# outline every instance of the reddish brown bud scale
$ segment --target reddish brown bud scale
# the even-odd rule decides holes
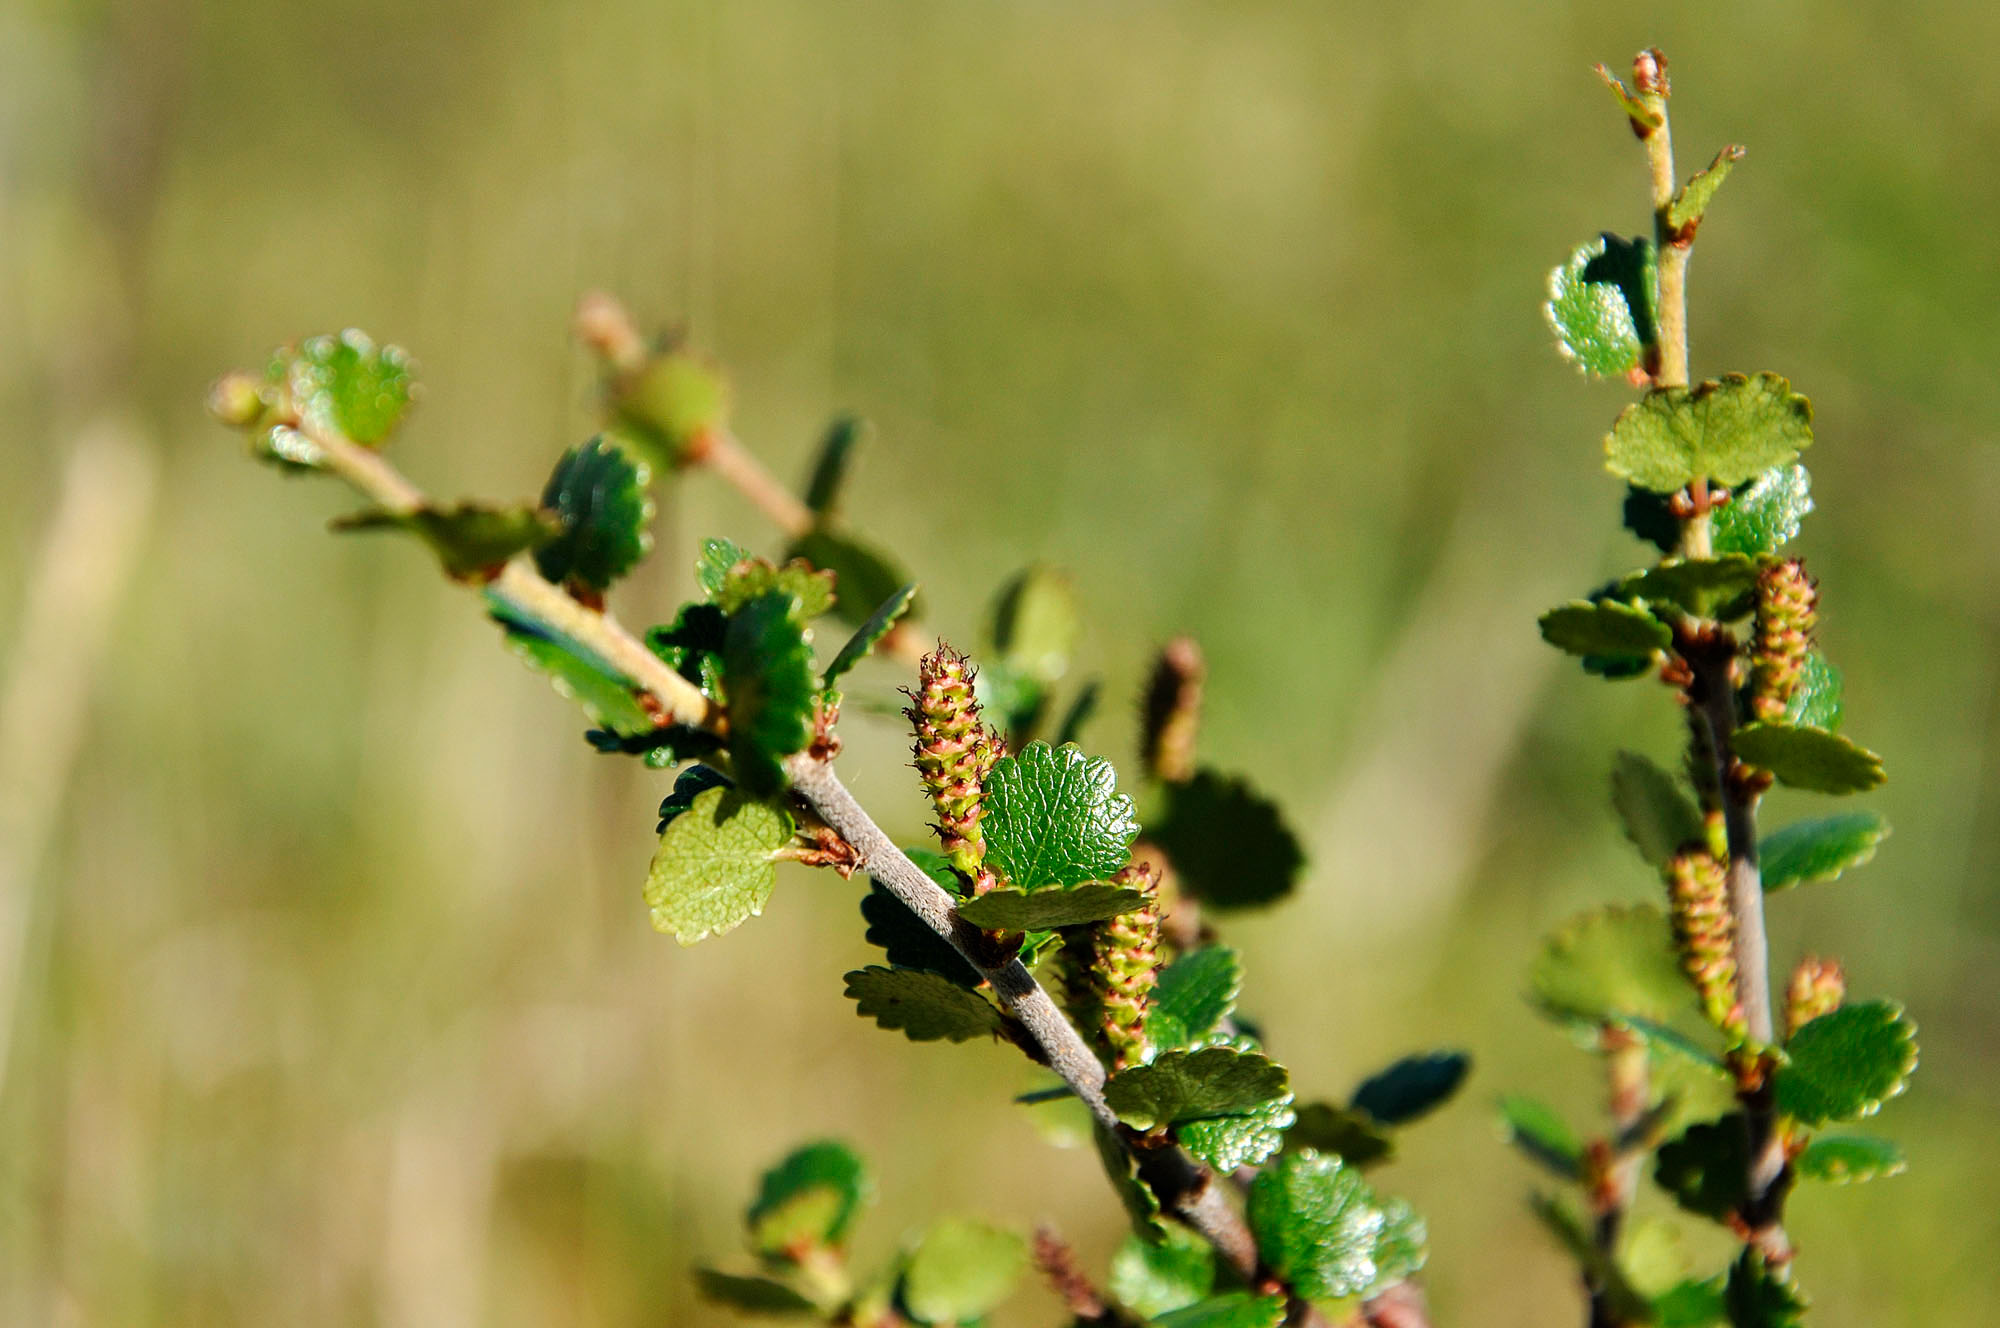
[[[997,882],[983,864],[985,848],[980,823],[983,812],[983,782],[1001,752],[997,738],[983,723],[974,689],[975,671],[967,658],[941,642],[937,650],[922,657],[918,689],[906,692],[912,703],[905,711],[915,731],[914,763],[938,814],[937,828],[945,854],[955,868],[973,880],[975,893],[984,894]]]
[[[1787,986],[1786,1033],[1788,1039],[1807,1023],[1840,1007],[1847,993],[1844,972],[1838,961],[1809,956],[1801,961],[1794,971]]]
[[[1737,967],[1734,954],[1734,919],[1729,907],[1726,867],[1721,859],[1703,849],[1685,849],[1671,859],[1666,868],[1673,932],[1682,967],[1698,991],[1705,1016],[1718,1028],[1739,1038],[1745,1032],[1743,1014],[1736,997]]]

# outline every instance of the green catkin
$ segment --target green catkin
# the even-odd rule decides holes
[[[1770,722],[1785,721],[1789,703],[1801,677],[1816,619],[1816,588],[1799,559],[1786,559],[1761,571],[1756,592],[1755,638],[1751,657],[1752,673],[1750,707],[1756,720]]]
[[[1114,883],[1140,890],[1148,900],[1142,908],[1101,923],[1094,933],[1095,955],[1091,971],[1099,1016],[1102,1041],[1111,1058],[1113,1070],[1145,1062],[1151,1052],[1145,1026],[1160,959],[1161,921],[1157,903],[1157,875],[1146,867],[1134,865],[1119,871]]]
[[[1838,961],[1809,956],[1801,961],[1792,974],[1787,986],[1786,1016],[1786,1035],[1788,1040],[1805,1024],[1839,1008],[1847,994],[1844,972]]]
[[[985,848],[981,826],[984,781],[1001,752],[999,740],[982,722],[973,684],[975,672],[967,657],[941,643],[937,650],[922,657],[917,690],[905,692],[913,703],[904,711],[915,731],[914,764],[938,814],[937,829],[944,853],[952,866],[972,881],[974,894],[985,894],[997,881],[984,864]]]
[[[1723,861],[1703,849],[1688,848],[1674,855],[1667,865],[1666,874],[1674,936],[1682,967],[1700,995],[1705,1016],[1718,1028],[1740,1037],[1743,1031],[1743,1016],[1735,991],[1737,968],[1734,953],[1734,923],[1728,900],[1727,873]]]

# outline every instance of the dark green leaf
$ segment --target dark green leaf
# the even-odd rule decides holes
[[[1519,1095],[1506,1095],[1499,1102],[1501,1125],[1508,1142],[1561,1178],[1574,1180],[1581,1177],[1583,1146],[1568,1124],[1551,1108],[1537,1100]]]
[[[1160,1053],[1151,1064],[1130,1066],[1107,1080],[1104,1098],[1121,1120],[1139,1129],[1148,1130],[1215,1116],[1238,1115],[1289,1097],[1289,1078],[1285,1068],[1260,1055],[1242,1053],[1226,1047],[1208,1047],[1189,1052],[1175,1051]]]
[[[1616,589],[1620,595],[1676,606],[1691,616],[1729,620],[1749,612],[1759,571],[1755,561],[1741,554],[1726,554],[1714,558],[1693,560],[1675,559],[1623,579]]]
[[[914,579],[895,560],[852,537],[816,529],[799,538],[788,551],[787,559],[802,559],[814,567],[835,573],[838,598],[834,606],[835,617],[857,628],[866,622],[872,610]],[[921,613],[920,607],[914,600],[908,610],[913,616]]]
[[[1692,1005],[1693,993],[1682,972],[1667,920],[1657,908],[1643,905],[1606,907],[1577,917],[1547,939],[1529,974],[1535,1002],[1554,1015],[1596,1022],[1628,1014],[1663,1020]]]
[[[1005,882],[1026,891],[1073,886],[1109,878],[1127,864],[1131,842],[1139,831],[1131,798],[1116,791],[1116,772],[1106,758],[1086,756],[1078,747],[1054,748],[1039,741],[997,762],[986,782],[984,827],[989,863]]]
[[[748,918],[760,915],[775,885],[775,861],[794,831],[791,816],[783,808],[753,799],[733,788],[712,788],[694,797],[687,809],[669,822],[650,866],[644,893],[654,927],[686,945],[732,930]]]
[[[695,798],[711,789],[731,787],[731,783],[726,776],[706,765],[696,764],[680,773],[672,790],[662,802],[659,809],[659,823],[655,832],[662,835],[670,823],[691,807]]]
[[[652,732],[653,720],[635,699],[636,684],[582,643],[523,614],[489,589],[486,599],[491,616],[501,625],[507,645],[528,663],[549,676],[555,691],[580,703],[595,725],[621,736],[632,737]]]
[[[1907,1168],[1907,1162],[1900,1147],[1892,1141],[1870,1136],[1848,1135],[1823,1135],[1812,1140],[1793,1162],[1793,1170],[1801,1178],[1840,1184],[1863,1182],[1902,1174]]]
[[[1383,1125],[1394,1126],[1408,1123],[1439,1107],[1458,1091],[1470,1069],[1470,1058],[1465,1052],[1449,1051],[1408,1055],[1365,1081],[1356,1090],[1351,1105]]]
[[[1183,888],[1207,906],[1220,911],[1271,904],[1294,890],[1305,864],[1304,852],[1276,805],[1242,781],[1203,768],[1189,782],[1167,785],[1165,815],[1149,836],[1169,855]]]
[[[1285,1318],[1286,1302],[1280,1296],[1259,1296],[1247,1291],[1231,1291],[1159,1316],[1153,1320],[1153,1328],[1278,1328]]]
[[[1212,1291],[1217,1274],[1214,1247],[1179,1225],[1169,1227],[1165,1238],[1153,1243],[1134,1236],[1126,1238],[1110,1261],[1109,1292],[1122,1306],[1148,1320],[1199,1302]]]
[[[1868,863],[1890,830],[1881,814],[1870,811],[1844,814],[1791,824],[1766,836],[1759,847],[1764,889],[1771,893],[1800,885],[1834,880],[1846,870]]]
[[[1686,1210],[1722,1223],[1746,1202],[1749,1144],[1746,1122],[1741,1114],[1731,1114],[1719,1120],[1692,1125],[1680,1136],[1659,1147],[1654,1172],[1655,1181]]]
[[[937,974],[917,969],[894,969],[872,966],[846,974],[846,995],[856,1002],[858,1015],[874,1018],[881,1028],[903,1031],[912,1041],[946,1040],[958,1043],[1005,1032],[1007,1017],[983,997]]]
[[[696,579],[703,593],[712,600],[720,595],[733,568],[752,559],[752,554],[728,539],[711,537],[703,540],[700,555],[695,565]]]
[[[1672,554],[1679,548],[1682,536],[1682,523],[1672,512],[1668,496],[1628,484],[1621,510],[1621,523],[1633,535],[1651,544],[1664,554]]]
[[[1424,1226],[1402,1201],[1380,1199],[1355,1170],[1338,1159],[1304,1151],[1283,1154],[1263,1169],[1251,1184],[1247,1214],[1264,1262],[1300,1296],[1315,1300],[1365,1295],[1409,1276],[1423,1264]]]
[[[1713,1328],[1725,1322],[1724,1278],[1720,1275],[1709,1279],[1686,1278],[1652,1299],[1652,1321],[1654,1328]]]
[[[762,1177],[758,1195],[748,1209],[745,1218],[754,1252],[774,1257],[814,1246],[841,1246],[861,1205],[872,1197],[872,1183],[860,1158],[846,1145],[829,1139],[796,1149]]]
[[[1809,1302],[1792,1279],[1789,1269],[1772,1269],[1755,1249],[1746,1247],[1730,1270],[1724,1294],[1725,1308],[1731,1328],[1800,1328]]]
[[[611,410],[620,429],[642,447],[656,464],[671,470],[688,463],[690,451],[704,436],[726,427],[729,405],[729,387],[718,369],[703,358],[685,350],[671,350],[655,356],[636,373],[611,382],[609,393]]]
[[[734,1275],[704,1267],[696,1269],[699,1292],[704,1299],[749,1315],[780,1317],[817,1315],[819,1311],[812,1301],[784,1283],[763,1277]]]
[[[1752,377],[1730,375],[1689,387],[1656,388],[1620,414],[1605,443],[1608,469],[1632,482],[1656,492],[1671,493],[1704,476],[1729,487],[1741,484],[1768,469],[1788,464],[1812,441],[1812,409],[1806,398],[1792,392],[1788,380],[1769,372]]]
[[[917,594],[917,584],[909,583],[879,604],[867,620],[840,649],[828,665],[822,677],[822,687],[830,690],[839,678],[870,654],[909,609]]]
[[[1364,1168],[1393,1157],[1394,1145],[1392,1136],[1377,1123],[1362,1113],[1326,1102],[1314,1102],[1297,1108],[1297,1121],[1286,1137],[1286,1147],[1291,1150],[1307,1149],[1340,1157],[1351,1166]]]
[[[856,416],[842,415],[832,421],[822,441],[806,490],[805,503],[816,517],[824,519],[833,512],[855,447],[867,431],[866,423]]]
[[[306,339],[295,348],[279,352],[273,363],[272,379],[282,381],[297,415],[311,427],[328,430],[364,446],[377,447],[401,420],[412,400],[413,380],[411,361],[401,348],[391,345],[378,347],[366,334],[351,328],[337,337],[324,335]]]
[[[415,534],[434,550],[447,575],[460,581],[490,576],[514,556],[556,537],[557,527],[545,514],[530,508],[501,509],[471,502],[451,507],[425,507],[403,514],[372,507],[332,521],[335,532],[399,530]]]
[[[1842,674],[1816,649],[1810,649],[1806,655],[1797,684],[1787,704],[1786,721],[1795,726],[1813,726],[1835,733],[1839,730],[1844,711]]]
[[[1714,511],[1711,518],[1711,542],[1715,554],[1735,553],[1754,556],[1772,553],[1796,536],[1804,516],[1813,510],[1807,468],[1795,463],[1768,470],[1734,493],[1730,502]]]
[[[1009,889],[997,889],[959,905],[960,917],[983,929],[1005,931],[1045,930],[1088,924],[1134,911],[1146,904],[1147,896],[1138,891],[1102,882],[1091,882],[1066,890],[1048,890],[1032,893]]]
[[[1080,742],[1083,730],[1097,710],[1101,688],[1098,680],[1092,679],[1080,689],[1057,729],[1055,743],[1058,747]]]
[[[1819,728],[1755,722],[1738,731],[1734,739],[1734,752],[1743,762],[1770,772],[1780,782],[1795,788],[1832,794],[1860,793],[1887,781],[1880,757],[1847,739]]]
[[[1620,751],[1612,772],[1612,801],[1628,837],[1649,863],[1661,867],[1681,848],[1690,843],[1705,843],[1706,831],[1701,814],[1678,780],[1645,756],[1629,751]]]
[[[1566,263],[1550,272],[1545,313],[1557,337],[1559,350],[1583,372],[1601,376],[1623,376],[1643,366],[1645,347],[1656,340],[1657,273],[1652,242],[1642,238],[1627,240],[1608,233],[1577,248]]]
[[[1884,1101],[1903,1092],[1919,1058],[1915,1027],[1895,1002],[1878,1000],[1843,1007],[1806,1023],[1790,1038],[1785,1049],[1790,1060],[1776,1071],[1775,1095],[1779,1109],[1809,1127],[1856,1120],[1874,1114]]]
[[[1211,944],[1182,954],[1160,971],[1146,1020],[1147,1037],[1158,1051],[1193,1049],[1216,1030],[1233,1010],[1242,982],[1242,965],[1236,952],[1225,945]]]
[[[933,1224],[910,1254],[901,1285],[901,1302],[917,1321],[930,1324],[969,1323],[982,1318],[1011,1294],[1027,1262],[1027,1252],[1020,1236],[975,1221],[950,1219]]]
[[[872,882],[870,892],[861,900],[861,911],[867,924],[866,941],[882,948],[890,964],[897,968],[912,968],[936,973],[968,988],[976,988],[984,980],[960,954],[878,882]],[[943,857],[925,849],[905,849],[907,856],[946,891],[956,893],[962,887]]]
[[[1730,145],[1719,151],[1709,167],[1696,173],[1674,196],[1667,206],[1666,220],[1670,229],[1678,233],[1690,234],[1699,223],[1711,201],[1735,163],[1745,155],[1742,146]]]
[[[1188,1153],[1226,1177],[1242,1167],[1260,1164],[1283,1147],[1286,1132],[1297,1120],[1289,1092],[1282,1098],[1261,1104],[1245,1112],[1187,1121],[1174,1127],[1173,1136]]]
[[[646,491],[650,473],[606,436],[600,436],[567,451],[554,469],[542,496],[542,506],[556,515],[562,533],[537,551],[536,562],[543,576],[559,584],[575,583],[601,593],[638,563],[652,543],[647,527],[654,510]]]
[[[1671,644],[1672,636],[1668,627],[1643,608],[1609,599],[1594,602],[1577,601],[1551,609],[1538,620],[1544,641],[1577,656],[1650,656]]]
[[[1045,687],[1059,681],[1067,671],[1080,626],[1074,591],[1067,575],[1052,567],[1038,564],[1022,570],[1002,590],[995,605],[992,635],[997,658],[1013,673],[1024,676]]]
[[[803,749],[811,737],[813,707],[818,688],[808,633],[796,614],[797,598],[783,590],[772,590],[753,599],[729,618],[721,658],[728,724],[728,750],[736,776],[749,793],[770,797],[784,787],[783,759]]]
[[[1092,1137],[1100,1162],[1125,1208],[1134,1233],[1139,1239],[1151,1242],[1164,1238],[1168,1228],[1160,1219],[1160,1204],[1151,1187],[1140,1179],[1135,1156],[1117,1134],[1098,1123],[1092,1122]]]

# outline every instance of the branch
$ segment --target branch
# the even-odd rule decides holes
[[[857,850],[858,863],[939,936],[954,946],[990,983],[1003,1008],[1026,1028],[1039,1056],[1085,1104],[1096,1121],[1138,1159],[1141,1175],[1167,1211],[1197,1230],[1245,1277],[1257,1269],[1255,1240],[1208,1170],[1178,1148],[1132,1150],[1129,1136],[1103,1098],[1106,1070],[1048,993],[1016,958],[997,959],[979,930],[958,918],[955,901],[896,846],[841,782],[830,763],[803,751],[785,762],[796,795]],[[527,556],[517,556],[485,588],[505,599],[516,611],[583,644],[623,671],[638,689],[650,694],[673,720],[718,731],[724,720],[714,705],[611,616],[585,606],[539,575]],[[424,507],[429,499],[376,452],[326,429],[306,424],[313,442],[322,449],[329,469],[386,509],[404,514]]]

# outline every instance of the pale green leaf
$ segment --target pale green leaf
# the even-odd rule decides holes
[[[1812,409],[1807,399],[1791,391],[1788,380],[1769,372],[1751,377],[1731,375],[1689,387],[1658,388],[1620,414],[1605,442],[1608,469],[1629,481],[1656,492],[1671,493],[1704,476],[1728,487],[1742,484],[1765,470],[1791,463],[1812,441]]]
[[[670,821],[650,866],[644,893],[654,927],[686,945],[730,931],[748,918],[760,915],[775,884],[775,861],[794,831],[791,816],[781,807],[754,800],[735,788],[713,788],[695,797],[687,810]]]
[[[1839,1184],[1858,1183],[1902,1174],[1907,1168],[1907,1161],[1900,1147],[1892,1141],[1872,1136],[1848,1135],[1823,1135],[1813,1139],[1793,1161],[1793,1170],[1801,1178]]]
[[[1563,355],[1586,373],[1601,376],[1623,376],[1643,367],[1646,346],[1657,339],[1653,312],[1657,302],[1657,273],[1652,242],[1642,238],[1627,240],[1608,233],[1577,248],[1563,265],[1551,271],[1544,310]]]
[[[930,1324],[967,1323],[981,1319],[1010,1295],[1027,1264],[1027,1252],[1021,1237],[977,1221],[950,1219],[933,1224],[909,1255],[902,1282],[902,1303],[919,1322]]]
[[[753,1250],[762,1255],[777,1256],[815,1246],[840,1247],[862,1205],[873,1197],[872,1182],[860,1157],[844,1143],[826,1139],[796,1149],[762,1176],[757,1197],[747,1209],[745,1220]]]
[[[1778,781],[1790,787],[1832,794],[1847,794],[1869,790],[1887,781],[1880,757],[1848,739],[1819,728],[1770,723],[1753,723],[1736,732],[1733,745],[1736,756],[1747,764],[1769,771]]]
[[[1671,630],[1644,608],[1610,599],[1595,601],[1576,601],[1553,608],[1542,615],[1537,624],[1545,641],[1568,653],[1580,656],[1628,656],[1649,657],[1672,644]]]
[[[1705,842],[1706,832],[1701,813],[1678,780],[1651,760],[1630,750],[1619,752],[1612,773],[1612,802],[1627,836],[1649,863],[1661,867],[1686,844]]]

